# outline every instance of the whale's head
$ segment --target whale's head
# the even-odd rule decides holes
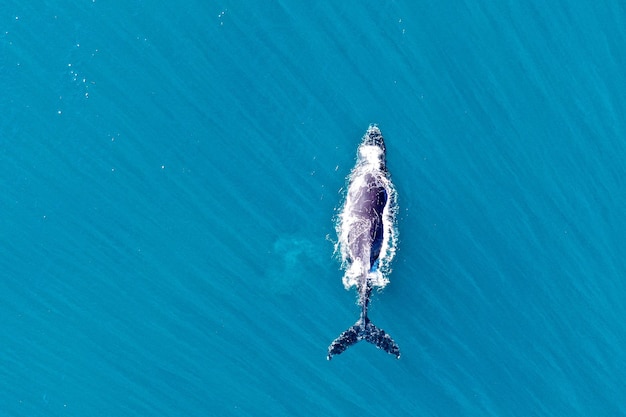
[[[379,129],[376,125],[370,125],[370,126],[364,136],[361,144],[358,149],[358,155],[359,161],[369,164],[380,164],[381,168],[386,167],[386,149],[383,137]]]
[[[386,151],[384,139],[379,128],[375,125],[370,125],[365,135],[364,134],[362,145],[375,146],[380,147],[384,154]]]

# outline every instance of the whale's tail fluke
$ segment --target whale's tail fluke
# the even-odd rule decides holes
[[[340,354],[348,348],[361,340],[365,340],[373,344],[378,348],[383,350],[390,354],[394,355],[398,360],[400,357],[400,351],[398,346],[391,337],[382,329],[377,328],[367,317],[362,316],[354,325],[346,330],[336,339],[332,342],[328,349],[327,359],[331,360],[334,355]]]

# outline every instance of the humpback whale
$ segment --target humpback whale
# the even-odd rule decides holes
[[[400,349],[388,333],[374,325],[368,317],[368,308],[373,287],[383,288],[388,282],[389,266],[394,256],[397,242],[396,214],[397,210],[395,189],[390,179],[386,164],[386,148],[382,134],[376,125],[370,125],[358,148],[357,161],[348,178],[348,186],[344,202],[336,221],[338,240],[335,250],[339,250],[342,260],[342,267],[345,271],[342,281],[346,290],[354,286],[357,291],[357,303],[360,307],[360,316],[356,323],[345,331],[329,345],[327,359],[331,360],[334,355],[338,355],[357,342],[365,340],[399,359]]]

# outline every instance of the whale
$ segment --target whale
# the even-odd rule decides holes
[[[400,349],[390,335],[372,323],[368,316],[368,309],[373,288],[384,288],[389,282],[390,264],[395,254],[398,235],[396,224],[397,202],[397,194],[387,167],[385,142],[381,132],[377,125],[370,125],[358,146],[356,163],[348,178],[348,184],[344,200],[336,220],[336,230],[338,239],[335,250],[341,254],[342,266],[345,272],[342,279],[345,289],[357,288],[357,304],[360,308],[360,314],[357,322],[338,336],[328,347],[327,359],[330,360],[361,340],[365,340],[399,359]]]

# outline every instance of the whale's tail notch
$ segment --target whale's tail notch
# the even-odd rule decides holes
[[[362,340],[366,341],[373,344],[378,348],[383,350],[399,359],[400,357],[400,351],[398,346],[391,337],[384,330],[377,327],[365,316],[360,318],[356,323],[345,331],[336,339],[332,342],[328,349],[327,359],[331,360],[333,356],[341,353],[351,346]]]

